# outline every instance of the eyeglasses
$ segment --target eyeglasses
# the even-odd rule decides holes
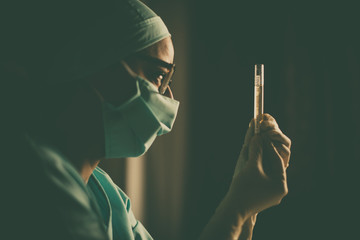
[[[159,88],[159,93],[163,95],[166,91],[168,87],[171,83],[172,81],[172,77],[175,71],[175,64],[168,63],[157,58],[147,55],[138,55],[138,57],[144,60],[160,66],[165,68],[169,70],[163,78],[161,82],[161,84]]]

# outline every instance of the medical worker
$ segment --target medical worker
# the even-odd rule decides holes
[[[94,239],[103,239],[105,234],[107,239],[152,239],[151,235],[132,213],[130,200],[125,194],[98,165],[100,161],[113,158],[134,157],[142,155],[149,149],[157,136],[170,132],[175,121],[179,105],[169,86],[175,69],[173,46],[170,33],[161,18],[139,0],[121,0],[102,4],[107,13],[101,17],[98,17],[84,29],[79,30],[78,34],[69,38],[65,46],[58,51],[53,60],[46,79],[34,99],[39,99],[33,110],[37,115],[35,123],[27,128],[25,140],[35,154],[40,155],[44,170],[50,185],[49,189],[61,196],[71,196],[64,199],[70,203],[71,208],[67,209],[65,203],[57,213],[67,220],[68,224],[67,229],[76,228],[74,239],[86,239],[86,235],[93,234]],[[287,193],[286,169],[290,158],[290,140],[282,133],[273,117],[265,113],[261,125],[261,134],[254,135],[253,121],[250,123],[228,192],[203,231],[200,239],[251,239],[252,232],[258,212],[278,204]],[[263,165],[265,160],[269,167],[265,171]],[[84,215],[77,209],[84,209]]]

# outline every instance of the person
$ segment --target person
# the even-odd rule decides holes
[[[70,236],[74,239],[152,239],[151,235],[132,213],[130,200],[126,195],[97,164],[111,158],[132,157],[145,154],[157,136],[170,132],[174,123],[179,105],[174,96],[169,85],[175,67],[174,60],[174,49],[169,31],[160,17],[139,0],[120,0],[113,4],[105,3],[106,14],[93,21],[59,50],[51,62],[48,74],[38,91],[32,97],[32,115],[24,128],[21,142],[35,155],[34,161],[45,167],[40,168],[32,167],[45,177],[36,182],[41,186],[35,195],[41,196],[41,203],[49,201],[50,205],[45,207],[43,219],[60,217],[56,233]],[[229,189],[227,193],[202,233],[199,239],[251,239],[257,213],[272,206],[277,205],[287,193],[286,169],[289,163],[291,142],[281,131],[273,117],[266,114],[262,116],[261,133],[254,135],[253,121],[250,123]],[[45,193],[50,188],[52,197]],[[36,209],[42,209],[38,203]],[[50,214],[50,209],[57,209]],[[43,220],[51,227],[51,223]]]

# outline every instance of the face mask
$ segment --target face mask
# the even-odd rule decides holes
[[[159,93],[157,88],[150,82],[137,76],[136,81],[137,93],[131,98],[120,106],[116,107],[105,101],[103,103],[103,115],[105,138],[105,158],[135,157],[144,154],[149,148],[157,136],[170,132],[175,120],[180,102],[162,95]]]

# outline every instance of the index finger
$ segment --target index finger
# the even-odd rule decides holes
[[[290,138],[288,137],[283,133],[282,133],[280,129],[276,130],[271,130],[264,132],[260,133],[263,135],[267,136],[270,140],[274,142],[278,142],[281,143],[290,148],[292,143]]]
[[[262,133],[263,132],[270,130],[280,130],[280,129],[275,119],[269,114],[263,114],[262,117],[261,123],[260,127]]]

